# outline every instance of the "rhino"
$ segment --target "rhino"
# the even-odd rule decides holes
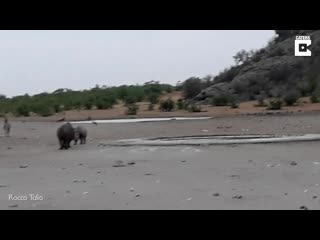
[[[75,146],[80,139],[80,144],[86,144],[87,130],[85,127],[81,126],[77,126],[74,130],[75,131],[74,140],[74,144]]]
[[[71,124],[69,123],[65,123],[57,129],[57,135],[59,142],[60,146],[60,150],[64,149],[68,149],[70,148],[70,144],[73,139],[74,141],[75,135],[75,130]]]

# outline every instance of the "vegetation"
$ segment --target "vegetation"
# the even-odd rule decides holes
[[[101,109],[109,109],[111,108],[120,101],[124,102],[126,106],[130,106],[135,103],[145,100],[149,101],[153,104],[157,103],[161,94],[165,92],[171,92],[174,88],[173,86],[166,84],[161,84],[155,81],[151,81],[141,85],[133,85],[129,86],[125,85],[117,87],[109,87],[96,85],[95,87],[89,90],[79,91],[75,91],[68,89],[58,89],[51,93],[43,93],[31,96],[27,95],[16,96],[8,99],[5,95],[0,94],[0,113],[12,113],[18,116],[29,116],[31,112],[35,113],[42,116],[49,116],[58,112],[76,109],[90,109],[94,108]]]
[[[191,112],[201,112],[202,111],[201,107],[194,104],[192,104],[192,105],[188,107],[188,111]]]
[[[291,91],[290,91],[286,94],[284,98],[284,102],[285,102],[287,106],[291,106],[295,104],[299,98],[300,96],[299,92],[297,90],[293,90]]]
[[[139,106],[134,103],[135,104],[132,104],[127,106],[127,111],[124,113],[127,115],[136,115],[138,110],[139,110]]]
[[[174,110],[175,106],[175,102],[170,98],[169,99],[161,101],[160,100],[160,105],[159,109],[162,111],[170,112],[170,111]]]
[[[211,101],[211,105],[216,106],[227,106],[231,104],[234,100],[234,99],[231,95],[227,95],[223,94],[219,96],[216,96],[212,97]]]
[[[274,99],[276,100],[271,100],[269,103],[267,110],[281,110],[282,108],[283,103],[281,99]]]

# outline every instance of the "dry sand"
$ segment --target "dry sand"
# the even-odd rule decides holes
[[[303,206],[309,209],[320,209],[320,164],[319,152],[320,142],[199,147],[105,147],[99,146],[100,141],[132,138],[224,134],[265,134],[280,133],[289,134],[320,133],[320,115],[315,113],[281,116],[243,116],[221,117],[209,120],[108,124],[85,124],[89,133],[87,144],[73,147],[67,151],[59,151],[56,135],[56,128],[62,123],[12,121],[12,136],[8,138],[0,136],[0,209],[172,209],[298,209]],[[27,195],[29,200],[23,201],[9,200],[9,193],[16,196]],[[30,200],[29,194],[39,194],[44,200]],[[113,167],[118,161],[122,161],[123,167]]]

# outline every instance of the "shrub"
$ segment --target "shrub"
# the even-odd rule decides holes
[[[55,113],[57,113],[61,112],[62,109],[61,108],[60,104],[54,104],[53,107]]]
[[[173,110],[175,106],[175,102],[173,100],[169,98],[170,99],[165,100],[160,102],[160,108],[159,108],[160,110],[169,112]]]
[[[186,80],[183,84],[183,93],[185,97],[185,98],[190,99],[196,96],[201,92],[202,88],[202,82],[200,78],[196,78],[194,77]]]
[[[29,116],[30,109],[28,105],[24,104],[22,104],[18,106],[16,110],[17,115],[20,116],[27,116],[25,117]]]
[[[85,102],[84,105],[85,109],[90,110],[91,110],[93,106],[93,102],[89,100]]]
[[[132,96],[129,96],[124,99],[125,105],[126,106],[131,105],[137,102],[137,101],[136,97]]]
[[[33,112],[34,112],[43,117],[45,117],[52,116],[54,113],[54,108],[52,107],[47,104],[43,103],[40,103],[36,104],[33,108]]]
[[[189,112],[201,112],[202,111],[200,106],[198,106],[194,104],[192,104],[188,109]]]
[[[127,106],[127,111],[124,113],[127,115],[136,115],[138,110],[139,110],[139,106],[134,103],[135,104],[132,104]]]
[[[317,95],[318,94],[313,93],[311,96],[310,101],[313,103],[319,103],[319,99]]]
[[[231,104],[232,98],[232,97],[228,95],[222,95],[213,97],[212,96],[211,103],[214,107],[215,106],[228,106],[230,102]]]
[[[292,91],[290,91],[285,95],[284,100],[287,106],[291,106],[295,104],[299,98],[300,96],[298,92],[299,91],[294,90]]]
[[[232,100],[231,103],[231,108],[236,109],[234,108],[239,108],[239,103],[238,103],[234,100]]]
[[[260,96],[259,96],[257,100],[258,100],[258,104],[255,105],[255,107],[266,107],[267,105],[264,100],[264,97]]]
[[[177,109],[179,109],[179,110],[183,109],[184,105],[184,103],[182,99],[178,99],[178,101],[176,103]]]
[[[267,110],[278,110],[282,109],[282,104],[283,104],[281,99],[275,99],[277,100],[272,100],[269,102],[269,106],[268,106]]]
[[[151,94],[146,98],[150,101],[151,104],[157,104],[159,101],[159,94],[153,93]]]
[[[148,111],[153,111],[154,109],[154,104],[150,103],[152,104],[149,104],[148,109]]]
[[[107,100],[100,100],[96,103],[96,107],[101,110],[102,109],[109,109],[113,108],[113,106],[112,102],[111,102]]]

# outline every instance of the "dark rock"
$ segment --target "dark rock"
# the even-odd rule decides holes
[[[294,161],[291,161],[290,164],[292,166],[296,166],[298,164]]]
[[[300,209],[303,210],[307,210],[309,209],[305,206],[301,206]]]
[[[214,192],[213,196],[217,197],[221,195],[219,193],[215,193]]]
[[[134,165],[136,163],[134,161],[130,161],[126,164],[130,165]]]
[[[233,199],[240,199],[244,198],[240,195],[235,195],[237,196],[233,196]]]
[[[27,165],[23,165],[19,166],[19,168],[27,168],[29,166]]]
[[[9,205],[8,207],[10,208],[14,208],[18,207],[18,204],[13,204],[15,205]]]
[[[112,166],[115,167],[125,167],[126,165],[122,162],[124,161],[116,161],[114,165]]]

